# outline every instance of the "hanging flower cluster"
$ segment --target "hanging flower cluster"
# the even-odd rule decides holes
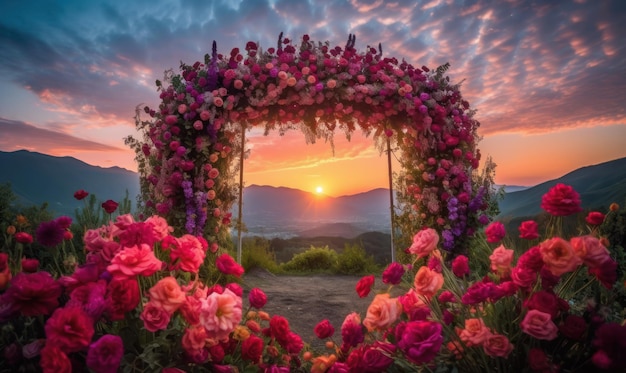
[[[486,192],[475,187],[471,174],[479,165],[480,155],[476,148],[478,124],[467,101],[463,100],[458,85],[452,85],[444,74],[449,65],[433,70],[426,67],[417,68],[404,61],[383,57],[382,48],[367,47],[363,53],[355,50],[355,38],[351,35],[345,47],[331,47],[328,43],[314,42],[305,34],[298,46],[280,35],[277,47],[263,51],[257,43],[247,42],[244,52],[235,47],[226,55],[218,54],[214,42],[212,54],[190,66],[182,63],[180,75],[166,74],[167,85],[157,81],[161,102],[158,109],[144,108],[152,120],[137,122],[138,128],[144,132],[144,141],[128,138],[128,144],[135,148],[147,207],[166,217],[174,227],[185,227],[187,233],[214,233],[225,227],[224,214],[233,203],[232,162],[234,151],[241,146],[241,133],[249,127],[264,125],[266,130],[284,131],[299,125],[309,142],[322,137],[330,140],[336,130],[341,130],[349,137],[357,127],[377,140],[394,139],[401,151],[402,202],[420,223],[436,226],[443,234],[443,248],[449,251],[459,250],[460,238],[475,231],[481,211],[485,209]]]

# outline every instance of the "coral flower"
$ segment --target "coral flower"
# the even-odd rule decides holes
[[[442,274],[429,269],[428,267],[422,266],[418,271],[415,276],[414,281],[414,287],[417,293],[428,298],[430,298],[436,294],[442,287],[444,282],[444,279]]]
[[[232,332],[242,319],[242,299],[228,289],[225,289],[223,293],[219,294],[215,292],[209,295],[206,299],[202,300],[200,311],[200,323],[206,328],[208,337],[219,341],[227,339],[230,332]]]
[[[363,320],[363,324],[369,331],[378,330],[384,330],[390,327],[399,317],[402,311],[402,307],[397,298],[391,298],[390,295],[385,293],[386,294],[377,294],[368,308],[365,319]]]

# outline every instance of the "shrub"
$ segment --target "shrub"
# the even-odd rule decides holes
[[[353,245],[346,244],[342,252],[338,255],[338,259],[336,267],[336,272],[340,274],[357,275],[368,273],[373,273],[379,271],[373,256],[367,254],[363,247],[355,244]]]
[[[288,262],[281,265],[281,268],[286,271],[292,272],[311,273],[309,272],[332,271],[336,265],[338,258],[338,254],[327,246],[318,248],[311,246],[310,249],[302,253],[297,254]]]
[[[267,239],[260,237],[245,238],[242,243],[242,265],[247,272],[255,268],[265,269],[273,273],[280,272],[280,268],[276,262],[274,253],[270,248],[270,243]]]

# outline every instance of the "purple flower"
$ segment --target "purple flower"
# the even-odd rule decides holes
[[[54,247],[63,242],[65,229],[60,225],[58,221],[54,220],[53,221],[43,222],[40,224],[36,231],[36,238],[39,243],[44,246],[49,247]]]

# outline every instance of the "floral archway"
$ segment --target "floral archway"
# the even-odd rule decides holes
[[[448,64],[432,70],[424,66],[420,68],[392,57],[384,57],[381,46],[367,48],[361,52],[355,50],[355,36],[350,35],[344,47],[313,41],[305,34],[298,45],[280,34],[276,48],[262,50],[257,43],[247,42],[244,53],[235,47],[227,55],[219,54],[215,41],[210,55],[192,65],[181,63],[179,75],[167,70],[164,82],[156,81],[161,101],[158,108],[142,108],[151,118],[143,121],[138,108],[137,127],[143,134],[143,139],[127,138],[127,144],[136,150],[145,212],[163,215],[170,224],[183,232],[205,236],[214,250],[226,240],[227,229],[231,224],[231,210],[240,186],[236,182],[237,159],[247,129],[264,126],[266,133],[301,128],[308,143],[321,138],[328,140],[338,131],[349,137],[358,128],[378,143],[393,142],[400,151],[401,170],[396,178],[400,215],[410,222],[410,235],[417,227],[429,226],[438,230],[443,237],[442,248],[453,253],[462,252],[478,226],[488,221],[485,212],[490,184],[481,185],[473,178],[480,161],[477,131],[479,125],[469,104],[461,95],[459,84],[453,84],[445,74]]]

